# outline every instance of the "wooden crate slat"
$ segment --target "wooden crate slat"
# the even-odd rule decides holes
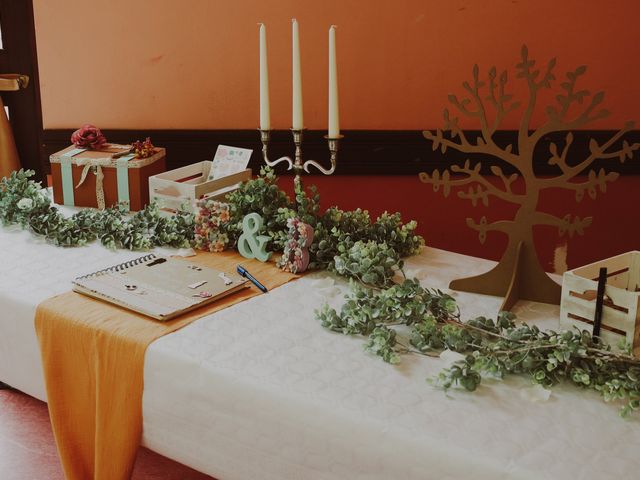
[[[610,273],[627,268],[631,266],[632,252],[628,252],[623,254],[616,256],[606,260],[600,261],[572,270],[573,273],[584,278],[597,279],[599,274],[599,269],[602,267],[607,267],[609,272]]]
[[[635,305],[637,305],[638,299],[638,294],[633,292],[629,292],[623,289],[607,284],[605,288],[605,295],[609,297],[615,304],[617,306],[629,309]],[[569,291],[579,294],[583,294],[586,292],[593,292],[594,298],[597,291],[597,282],[573,275],[568,271],[563,277],[563,286],[565,282]]]
[[[240,172],[214,180],[206,180],[212,165],[212,161],[204,161],[162,173],[149,178],[149,187],[151,199],[167,204],[172,203],[174,211],[180,206],[188,202],[193,210],[197,200],[204,197],[222,200],[229,193],[237,189],[241,182],[251,179],[252,173],[251,169],[246,169]]]
[[[234,185],[251,178],[251,169],[246,169],[241,172],[236,173],[222,178],[203,182],[195,186],[195,198],[201,198],[204,196],[221,189]]]
[[[566,329],[571,329],[574,327],[578,328],[580,331],[585,330],[591,332],[593,327],[591,324],[576,319],[568,318],[563,320],[562,327]],[[624,336],[606,329],[601,329],[600,338],[611,345],[616,346]],[[629,338],[626,337],[628,342]]]
[[[630,319],[627,313],[616,310],[605,305],[603,308],[602,320],[602,324],[615,329],[623,331],[627,333],[633,333],[635,326],[635,319]],[[582,317],[592,322],[595,315],[595,302],[589,302],[575,297],[571,297],[562,302],[564,306],[571,314]]]
[[[640,252],[632,252],[632,260],[631,265],[627,288],[628,291],[635,292],[640,286]]]

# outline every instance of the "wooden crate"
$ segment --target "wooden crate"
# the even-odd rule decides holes
[[[640,251],[632,251],[627,253],[572,270],[564,273],[563,279],[560,322],[561,328],[571,328],[575,326],[581,329],[592,330],[595,313],[597,285],[600,267],[606,267],[608,273],[602,317],[601,338],[615,347],[623,338],[633,346],[634,355],[640,356]]]
[[[182,206],[189,205],[193,210],[198,199],[211,198],[223,200],[226,195],[237,188],[241,182],[251,179],[252,173],[251,169],[246,169],[241,172],[218,179],[212,180],[207,180],[212,164],[211,160],[197,163],[149,177],[149,188],[151,200],[158,202],[162,209],[173,213]]]

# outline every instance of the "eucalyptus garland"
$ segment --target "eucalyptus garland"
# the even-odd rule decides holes
[[[549,389],[563,381],[599,392],[605,401],[622,401],[621,415],[626,416],[640,408],[640,360],[630,355],[629,349],[623,353],[614,352],[611,347],[586,331],[573,330],[558,332],[550,330],[544,331],[535,326],[515,323],[515,314],[502,312],[496,320],[480,317],[462,323],[455,299],[441,291],[422,288],[417,280],[407,280],[382,290],[368,288],[354,282],[340,313],[326,305],[315,313],[325,328],[347,335],[358,335],[366,337],[365,350],[392,364],[400,363],[402,354],[437,356],[446,349],[465,354],[464,359],[456,362],[429,381],[446,389],[457,385],[474,392],[485,376],[501,378],[511,374],[528,374],[533,382]]]
[[[258,212],[265,218],[262,234],[271,237],[270,248],[282,252],[287,240],[287,222],[295,218],[314,227],[314,239],[309,249],[312,268],[327,269],[352,279],[352,289],[339,313],[327,305],[315,313],[323,326],[335,332],[366,337],[365,350],[392,364],[400,363],[403,354],[437,356],[445,349],[463,353],[465,357],[429,380],[445,389],[458,385],[470,391],[475,390],[485,376],[503,377],[510,374],[528,374],[533,382],[549,388],[563,381],[598,391],[606,401],[623,401],[621,413],[627,415],[640,408],[640,361],[627,353],[617,353],[608,345],[584,331],[545,331],[525,324],[515,325],[515,315],[504,312],[495,320],[481,317],[462,323],[455,299],[441,291],[423,288],[417,280],[405,279],[399,284],[393,283],[397,273],[404,275],[402,257],[418,253],[424,244],[423,238],[416,234],[416,222],[403,223],[399,214],[385,213],[373,221],[365,210],[345,211],[333,207],[320,214],[320,198],[314,186],[307,191],[296,185],[294,202],[278,187],[276,174],[270,168],[263,168],[259,177],[244,183],[227,197],[224,220],[216,224],[217,233],[225,238],[224,246],[234,247],[242,231],[242,220],[247,213]],[[67,218],[54,205],[41,184],[32,180],[33,172],[20,170],[0,180],[0,222],[5,225],[18,225],[39,235],[56,245],[71,247],[98,240],[107,247],[143,250],[158,246],[184,247],[194,245],[194,214],[181,210],[175,216],[162,216],[154,203],[132,215],[121,205],[102,210],[84,209]]]
[[[320,197],[314,185],[305,191],[301,183],[296,183],[295,196],[293,202],[277,185],[278,178],[272,168],[263,167],[258,178],[243,183],[225,198],[229,206],[229,220],[218,225],[216,235],[226,235],[228,247],[235,247],[242,232],[242,221],[245,215],[256,212],[262,215],[264,223],[258,234],[270,237],[268,249],[282,253],[288,240],[288,221],[295,218],[314,227],[313,243],[309,246],[310,260],[309,267],[313,269],[326,269],[377,287],[389,286],[392,278],[403,266],[401,258],[418,253],[424,245],[424,239],[415,232],[417,225],[415,221],[403,223],[399,213],[391,214],[385,212],[373,222],[367,210],[344,211],[334,206],[321,213]]]
[[[288,221],[295,218],[314,227],[314,242],[309,246],[311,268],[325,269],[378,286],[388,286],[395,272],[402,269],[402,257],[417,253],[424,244],[423,238],[415,233],[416,222],[402,223],[400,215],[384,213],[373,223],[367,211],[359,209],[351,212],[332,207],[322,214],[320,208],[320,197],[314,185],[306,191],[298,182],[293,202],[277,185],[278,178],[271,168],[263,167],[258,177],[241,184],[238,189],[227,195],[223,218],[207,218],[207,226],[202,222],[196,225],[194,213],[179,211],[173,216],[161,216],[158,205],[153,203],[131,216],[124,206],[115,206],[104,210],[84,209],[67,218],[52,203],[49,196],[39,183],[32,180],[34,172],[21,170],[0,181],[0,222],[5,225],[21,225],[56,245],[69,247],[83,245],[98,239],[106,247],[144,250],[158,246],[182,247],[206,245],[204,237],[209,230],[216,230],[215,250],[235,247],[242,232],[242,221],[245,215],[256,212],[262,215],[264,222],[260,235],[270,236],[269,249],[282,253],[287,242]],[[210,228],[211,220],[215,220],[215,229]]]
[[[98,239],[104,246],[112,249],[119,248],[134,250],[145,250],[156,246],[187,247],[191,245],[194,237],[193,214],[182,211],[171,217],[161,216],[157,204],[152,204],[131,216],[125,206],[119,205],[104,210],[84,209],[67,218],[51,202],[50,198],[39,182],[34,182],[31,178],[35,172],[20,170],[0,180],[0,222],[4,225],[17,225],[30,230],[53,244],[66,247],[80,246]]]

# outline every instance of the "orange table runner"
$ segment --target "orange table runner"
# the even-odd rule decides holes
[[[35,321],[42,357],[50,416],[60,457],[68,480],[124,480],[130,478],[142,433],[142,406],[144,355],[149,344],[157,338],[182,328],[197,319],[261,293],[256,287],[251,287],[168,322],[159,322],[119,307],[72,292],[66,293],[44,301],[37,308]],[[187,260],[224,271],[234,271],[237,264],[241,263],[269,289],[282,285],[297,276],[279,270],[273,265],[245,259],[232,251],[219,254],[201,253]]]

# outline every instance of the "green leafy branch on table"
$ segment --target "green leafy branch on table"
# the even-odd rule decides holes
[[[130,216],[126,207],[119,205],[103,210],[83,209],[69,217],[65,217],[52,203],[50,198],[39,182],[34,182],[31,178],[35,173],[30,170],[20,170],[5,178],[0,179],[0,222],[4,225],[18,225],[35,233],[55,245],[67,247],[81,246],[98,239],[107,248],[122,248],[132,250],[145,250],[158,246],[185,247],[190,245],[194,236],[193,217],[191,213],[181,211],[172,217],[161,216],[158,206],[153,204]]]
[[[406,279],[402,283],[383,289],[372,289],[353,282],[340,313],[326,304],[315,314],[325,328],[342,334],[366,336],[365,350],[392,364],[400,363],[402,354],[437,356],[445,349],[465,354],[465,358],[454,363],[430,381],[446,390],[454,386],[460,386],[470,391],[475,391],[484,376],[501,378],[511,374],[528,374],[533,382],[548,389],[564,381],[599,392],[605,401],[622,401],[621,415],[626,416],[640,408],[640,360],[631,356],[630,352],[616,353],[598,338],[593,338],[589,332],[576,330],[557,332],[523,324],[515,325],[515,315],[503,311],[495,321],[482,316],[462,323],[455,299],[442,291],[423,288],[417,280]]]
[[[230,217],[223,227],[229,238],[228,247],[236,245],[244,215],[256,211],[265,218],[262,234],[270,235],[273,250],[281,251],[286,240],[287,219],[297,217],[315,228],[314,241],[310,248],[313,268],[329,270],[352,279],[352,289],[339,313],[327,305],[315,313],[324,327],[343,334],[367,336],[365,349],[389,363],[397,364],[405,353],[437,357],[444,348],[467,355],[442,372],[432,381],[446,389],[459,385],[471,391],[475,390],[485,375],[500,377],[510,374],[529,374],[534,382],[549,388],[564,380],[600,392],[605,401],[623,400],[622,414],[626,415],[640,408],[640,361],[627,354],[617,353],[585,331],[541,331],[536,326],[516,325],[512,313],[502,313],[496,321],[481,317],[462,323],[455,299],[440,291],[423,288],[417,280],[405,279],[397,285],[393,280],[399,272],[404,276],[402,258],[419,252],[425,241],[415,233],[416,221],[403,224],[399,214],[384,213],[373,222],[366,210],[344,211],[333,207],[320,214],[320,197],[313,187],[308,192],[299,187],[293,202],[277,187],[277,178],[271,169],[263,169],[260,176],[243,184],[228,196]],[[71,247],[98,240],[107,247],[141,250],[163,245],[177,247],[193,245],[194,236],[194,214],[184,211],[170,217],[161,216],[157,204],[131,215],[121,205],[104,210],[84,209],[67,218],[52,203],[40,184],[31,180],[33,171],[20,171],[0,180],[0,221],[5,225],[19,225],[57,245]]]
[[[424,239],[415,233],[417,226],[415,220],[404,224],[399,213],[391,214],[385,212],[373,222],[367,210],[344,211],[334,206],[321,213],[320,197],[314,185],[307,190],[296,184],[295,200],[291,201],[277,185],[278,178],[272,169],[264,166],[256,179],[243,183],[238,189],[227,195],[226,201],[230,206],[230,220],[223,228],[229,239],[229,246],[234,247],[242,231],[242,220],[247,213],[257,212],[263,216],[264,224],[259,234],[271,237],[269,248],[275,251],[282,251],[287,240],[287,219],[298,218],[314,228],[314,239],[309,249],[311,259],[310,268],[330,270],[343,276],[354,278],[371,285],[391,285],[391,279],[403,265],[401,258],[418,253],[424,245]]]
[[[311,257],[311,268],[324,269],[374,285],[390,285],[391,279],[402,266],[402,257],[418,253],[424,244],[424,239],[415,233],[417,225],[414,221],[403,224],[400,215],[384,213],[373,223],[368,212],[362,210],[344,211],[332,206],[322,215],[320,208],[320,197],[313,185],[307,192],[300,184],[296,188],[294,202],[277,185],[277,177],[272,169],[264,167],[257,178],[242,183],[238,189],[227,195],[229,218],[220,224],[220,232],[227,241],[226,248],[234,248],[242,232],[242,220],[246,214],[256,212],[264,218],[263,229],[257,233],[271,237],[268,248],[281,253],[287,240],[287,220],[296,217],[314,227],[314,240],[309,249]],[[195,232],[195,214],[180,210],[173,216],[161,216],[158,205],[152,204],[131,216],[124,206],[116,206],[103,210],[83,209],[68,218],[62,214],[39,183],[32,180],[34,172],[20,170],[0,180],[0,222],[5,225],[18,225],[39,235],[55,245],[68,247],[79,246],[97,240],[107,247],[135,250],[146,250],[157,246],[186,247],[194,244]]]

